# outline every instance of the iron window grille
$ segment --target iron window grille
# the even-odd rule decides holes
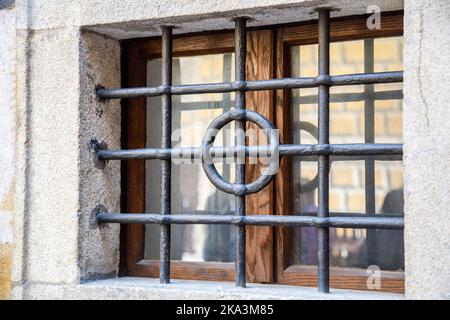
[[[162,26],[162,85],[155,87],[127,88],[107,89],[102,87],[96,91],[100,99],[121,99],[143,97],[161,96],[162,133],[161,148],[151,148],[120,150],[96,149],[97,160],[156,159],[161,160],[161,213],[136,213],[130,214],[99,212],[96,217],[98,223],[119,223],[160,224],[160,283],[170,283],[170,224],[214,224],[235,225],[237,234],[235,267],[236,273],[236,287],[246,287],[245,245],[246,241],[246,225],[296,227],[316,227],[318,231],[318,291],[329,292],[329,228],[404,229],[404,221],[403,217],[378,217],[368,212],[366,216],[340,216],[330,217],[329,206],[329,182],[330,156],[388,156],[390,161],[403,155],[403,144],[393,144],[364,143],[356,144],[330,144],[329,135],[329,121],[330,86],[337,86],[403,82],[403,72],[386,72],[353,74],[333,76],[329,75],[330,63],[330,9],[318,9],[319,20],[318,45],[319,72],[317,77],[302,77],[249,81],[245,80],[247,17],[239,17],[235,19],[235,68],[236,80],[232,82],[183,85],[172,85],[172,26]],[[220,129],[226,123],[236,121],[235,130],[244,130],[246,121],[255,122],[260,128],[273,128],[272,124],[260,114],[246,109],[245,91],[309,88],[318,87],[318,144],[281,144],[277,141],[270,141],[270,146],[246,146],[243,139],[238,140],[235,147],[212,147],[213,137],[206,134],[201,147],[171,148],[171,119],[172,95],[235,92],[235,109],[222,114],[211,123],[210,128]],[[258,192],[270,182],[274,175],[263,176],[249,184],[245,184],[245,164],[236,164],[235,184],[224,181],[212,164],[206,164],[205,159],[210,156],[219,157],[232,152],[235,156],[239,153],[249,156],[261,153],[254,149],[263,151],[276,148],[279,156],[297,157],[318,156],[318,205],[317,216],[246,215],[245,206],[245,198],[248,194]],[[205,172],[213,185],[223,191],[235,195],[235,215],[220,215],[204,214],[200,215],[184,214],[171,215],[171,160],[187,154],[192,158],[201,159]]]

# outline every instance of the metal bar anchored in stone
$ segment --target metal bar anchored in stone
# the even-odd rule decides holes
[[[356,74],[329,76],[290,78],[263,80],[247,81],[239,81],[220,83],[166,86],[127,88],[120,88],[112,89],[100,88],[96,91],[100,99],[124,99],[131,98],[159,96],[170,93],[174,95],[200,94],[211,93],[221,93],[241,91],[254,91],[284,89],[292,89],[311,88],[325,84],[329,86],[341,86],[370,84],[403,82],[403,71],[397,71],[395,72],[385,72],[361,74]]]
[[[245,81],[246,63],[246,26],[247,18],[243,17],[235,18],[235,76],[238,83]],[[236,258],[235,262],[236,276],[235,282],[238,287],[246,287],[246,255],[245,251],[246,247],[246,230],[244,225],[237,225],[236,252]],[[235,136],[236,142],[236,146],[245,146],[245,120],[237,120],[235,128],[236,132]],[[236,184],[245,184],[245,157],[238,157],[236,167],[236,174],[235,178]],[[235,195],[235,207],[236,215],[240,217],[245,216],[245,195]],[[235,98],[235,110],[241,110],[246,109],[245,91],[237,90]]]
[[[299,145],[280,145],[278,151],[279,156],[296,156],[300,157],[325,155],[334,156],[401,156],[403,153],[403,144],[369,144],[327,144],[309,145],[305,144]],[[151,159],[167,160],[174,159],[202,159],[202,147],[181,147],[179,148],[148,148],[142,149],[112,150],[104,149],[97,152],[98,159],[103,160]],[[270,146],[235,146],[233,147],[211,147],[209,150],[209,156],[215,158],[236,157],[242,154],[248,157],[272,157]]]
[[[172,27],[168,26],[162,26],[162,84],[169,87],[172,83]],[[160,228],[160,283],[170,283],[170,225],[162,224]],[[171,92],[162,94],[161,107],[161,124],[162,128],[161,147],[165,149],[171,148],[171,119],[172,101]],[[171,215],[171,160],[161,160],[161,210],[163,215]]]
[[[329,57],[330,35],[330,11],[322,8],[319,12],[319,43],[318,47],[319,67],[319,76],[325,78],[329,77],[329,65],[330,61]],[[320,226],[318,229],[318,290],[325,293],[329,292],[329,230],[328,226]],[[318,218],[326,219],[329,215],[329,155],[325,154],[320,154],[318,161]],[[321,84],[318,88],[318,136],[319,144],[324,145],[329,145],[329,84]]]
[[[384,229],[404,229],[404,221],[402,217],[371,217],[358,215],[354,217],[350,216],[341,216],[322,218],[314,216],[298,215],[300,216],[288,215],[247,215],[243,216],[233,215],[195,214],[188,214],[166,215],[153,213],[137,213],[133,214],[125,213],[98,213],[96,217],[99,223],[117,223],[128,224],[132,223],[169,225],[170,224],[208,224],[230,225],[243,226],[247,225],[266,226],[301,227],[318,227],[351,228]]]

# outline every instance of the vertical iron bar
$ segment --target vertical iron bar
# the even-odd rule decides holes
[[[375,139],[374,138],[375,133],[374,128],[374,84],[369,84],[364,86],[365,97],[364,104],[364,117],[365,139],[365,143],[374,143]],[[375,215],[376,206],[375,205],[375,161],[370,158],[365,160],[365,200],[366,214],[371,216]],[[366,39],[364,42],[364,73],[374,73],[374,39]],[[376,263],[375,255],[376,253],[376,230],[368,229],[366,241],[367,261],[368,265],[372,265]]]
[[[330,35],[330,13],[329,9],[319,9],[319,34],[318,45],[319,71],[319,76],[329,76],[329,57]],[[318,290],[325,293],[329,292],[329,228],[325,227],[318,228]],[[318,161],[318,174],[319,178],[318,191],[318,217],[329,217],[329,156],[325,155],[320,155]],[[318,90],[318,110],[319,144],[329,144],[329,85],[320,85]]]
[[[228,82],[232,81],[232,53],[225,53],[223,59],[223,68],[224,82]],[[231,93],[223,93],[223,97],[222,101],[223,105],[223,113],[228,112],[231,108]],[[230,181],[230,167],[224,163],[223,168],[223,177],[225,181]],[[230,143],[227,136],[224,131],[223,136],[223,146],[227,146],[227,143]]]
[[[172,26],[162,26],[162,86],[172,86]],[[160,283],[170,283],[170,224],[162,224],[160,228]],[[166,215],[171,214],[171,160],[161,160],[161,208],[162,214]],[[161,148],[171,148],[171,120],[172,98],[170,93],[162,94],[161,105],[162,132],[161,141]]]
[[[236,81],[245,81],[246,57],[246,17],[240,17],[235,19],[235,77]],[[241,287],[246,287],[246,255],[245,251],[246,243],[246,231],[245,226],[237,226],[236,253],[236,259],[235,263],[236,273],[236,286]],[[239,156],[237,159],[235,183],[240,184],[245,184],[245,156],[244,159],[244,164]],[[236,131],[236,145],[245,145],[245,137],[244,133],[245,129],[245,121],[237,121],[235,129]],[[245,196],[235,196],[235,205],[236,215],[245,216]],[[244,91],[236,91],[235,96],[235,109],[246,109],[245,93]]]

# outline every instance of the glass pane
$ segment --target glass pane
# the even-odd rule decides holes
[[[234,210],[234,197],[217,190],[209,181],[204,173],[200,163],[172,163],[172,185],[171,196],[172,214],[188,213],[193,214],[227,214]],[[234,94],[226,93],[173,96],[172,121],[172,147],[181,147],[200,146],[204,134],[208,126],[213,119],[234,106]],[[233,226],[211,225],[171,225],[171,259],[186,261],[208,261],[227,262],[234,261],[234,250],[230,250],[235,240]],[[208,83],[230,81],[234,81],[234,53],[174,58],[173,64],[173,84]],[[160,213],[160,161],[150,160],[146,164],[146,212]],[[147,147],[159,147],[161,134],[160,97],[147,99]],[[159,259],[159,225],[146,225],[145,238],[145,259]],[[161,59],[147,61],[147,85],[152,86],[161,84]],[[221,130],[214,145],[232,145],[232,133],[233,123]],[[217,163],[216,167],[225,179],[233,182],[234,172],[234,165]]]
[[[402,143],[402,83],[398,84],[386,84],[334,87],[330,88],[330,142],[335,144],[346,143]],[[330,210],[334,215],[376,214],[403,215],[403,171],[401,161],[390,161],[368,157],[331,157],[329,201]],[[332,228],[330,232],[330,262],[332,266],[351,267],[366,267],[377,264],[381,269],[390,270],[403,269],[403,232],[392,230],[376,230]],[[402,53],[403,41],[402,37],[385,38],[339,42],[330,44],[330,73],[334,75],[369,72],[396,71],[402,70]],[[293,144],[317,144],[317,88],[292,90],[292,109]],[[317,182],[317,158],[293,158],[294,194],[294,214],[316,215],[318,203]],[[296,228],[293,233],[291,256],[291,264],[301,264],[312,265],[317,263],[317,230],[313,228]],[[292,76],[317,76],[317,45],[291,47]]]

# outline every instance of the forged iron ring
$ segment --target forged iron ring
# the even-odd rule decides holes
[[[209,151],[213,144],[216,133],[226,125],[232,121],[246,120],[255,123],[261,129],[266,130],[267,134],[267,138],[269,143],[270,155],[278,154],[279,140],[274,127],[267,119],[257,112],[241,109],[234,109],[220,115],[212,121],[207,130],[203,139],[201,148],[202,152],[202,166],[205,173],[208,178],[214,186],[223,192],[240,196],[251,194],[259,191],[269,184],[275,174],[262,174],[259,178],[252,182],[247,184],[238,184],[225,181],[218,172],[212,161]]]

